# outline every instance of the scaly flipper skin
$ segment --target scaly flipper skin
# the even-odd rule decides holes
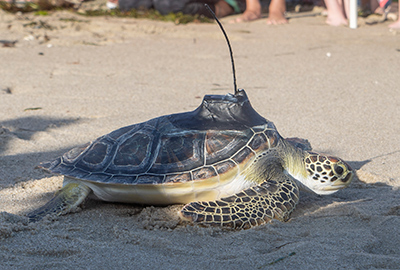
[[[41,220],[45,216],[51,214],[56,215],[60,215],[66,213],[70,211],[82,203],[85,198],[89,195],[91,189],[86,186],[82,184],[74,183],[68,183],[61,189],[60,189],[50,201],[41,207],[31,212],[27,216],[30,222],[35,222]]]
[[[272,180],[268,180],[257,186],[249,188],[231,196],[223,198],[219,200],[206,202],[193,202],[186,205],[181,211],[181,216],[186,220],[205,225],[229,226],[229,227],[246,229],[266,223],[274,218],[283,221],[287,221],[299,200],[299,191],[297,186],[291,177],[285,174],[281,174]]]

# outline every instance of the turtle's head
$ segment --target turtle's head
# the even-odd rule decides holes
[[[312,152],[305,151],[304,163],[306,170],[306,179],[302,179],[302,184],[316,193],[322,195],[326,195],[331,194],[335,192],[340,189],[347,187],[353,179],[354,173],[350,166],[342,160],[338,158]]]

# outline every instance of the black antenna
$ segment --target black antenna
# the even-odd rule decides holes
[[[235,67],[234,62],[233,54],[232,49],[230,44],[229,39],[222,25],[218,19],[215,14],[209,6],[210,5],[205,4],[206,7],[213,16],[215,19],[224,35],[228,45],[231,59],[233,75],[234,91],[234,92],[236,96],[239,92],[237,88],[236,79]]]

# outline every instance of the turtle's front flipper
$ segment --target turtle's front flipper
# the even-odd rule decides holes
[[[283,174],[271,180],[268,180],[257,186],[252,187],[236,194],[216,201],[202,202],[193,202],[186,205],[181,211],[181,215],[183,219],[202,224],[208,225],[229,226],[235,228],[242,228],[247,229],[268,222],[274,218],[283,221],[287,221],[299,200],[299,193],[298,188],[290,176]]]
[[[88,195],[90,193],[91,189],[84,185],[76,183],[68,183],[56,193],[54,197],[47,203],[41,207],[31,212],[27,215],[29,222],[35,222],[41,220],[45,216],[49,214],[59,215],[64,214],[70,211],[74,208],[81,204]]]

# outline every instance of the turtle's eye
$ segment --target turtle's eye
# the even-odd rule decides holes
[[[336,174],[341,175],[343,174],[344,170],[342,166],[336,165],[335,164],[334,169],[336,173]]]

